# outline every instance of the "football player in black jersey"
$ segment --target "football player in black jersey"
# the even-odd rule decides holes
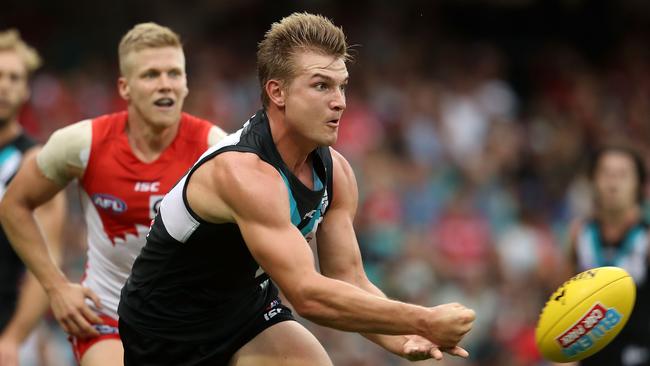
[[[0,199],[3,195],[6,188],[24,161],[35,158],[37,148],[35,142],[23,132],[18,118],[21,108],[29,97],[28,77],[41,64],[38,54],[20,38],[18,31],[12,29],[0,32]],[[48,307],[47,297],[36,279],[28,274],[22,282],[25,271],[24,265],[13,250],[4,232],[0,229],[0,366],[18,366],[18,351],[20,344],[24,341]],[[52,252],[58,257],[62,232],[65,208],[64,194],[60,194],[38,210],[37,217],[41,228],[45,233],[51,247],[57,249]]]
[[[442,351],[467,358],[467,352],[458,344],[472,327],[475,312],[457,303],[426,307],[390,300],[367,279],[353,226],[359,196],[354,173],[345,158],[329,146],[335,143],[342,114],[346,108],[345,88],[348,82],[347,47],[343,31],[321,16],[298,12],[273,25],[260,44],[257,57],[264,109],[257,112],[242,128],[205,153],[185,177],[164,198],[145,245],[122,292],[119,313],[126,365],[332,365],[330,358],[315,337],[291,317],[291,311],[280,303],[275,285],[280,288],[298,314],[321,325],[347,331],[358,332],[393,353],[412,360],[443,357]],[[308,242],[316,233],[321,273],[317,272]]]

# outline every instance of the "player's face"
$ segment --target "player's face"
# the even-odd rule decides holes
[[[22,104],[26,102],[29,96],[26,67],[20,56],[16,52],[10,51],[0,51],[0,128],[10,121],[16,118]]]
[[[132,52],[126,56],[128,68],[125,75],[120,78],[119,83],[121,96],[129,103],[129,113],[135,115],[146,123],[158,128],[164,128],[169,127],[179,122],[184,100],[188,93],[187,82],[185,70],[185,61],[183,49],[174,47],[164,47],[160,48],[149,48]]]
[[[319,146],[328,146],[336,143],[338,132],[339,122],[346,107],[345,89],[348,79],[348,74],[344,59],[332,56],[328,56],[313,52],[307,51],[295,55],[296,74],[286,88],[285,111],[286,121],[301,135]]]
[[[611,151],[603,154],[600,158],[595,171],[594,180],[597,197],[601,208],[608,210],[623,210],[636,205],[638,184],[638,179],[633,159],[628,155],[624,153],[615,151]]]

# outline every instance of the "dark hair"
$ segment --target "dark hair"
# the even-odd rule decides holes
[[[629,146],[619,145],[607,145],[598,149],[594,152],[590,161],[589,169],[588,171],[589,177],[592,181],[594,180],[596,171],[601,158],[608,153],[613,152],[622,153],[631,158],[634,164],[637,177],[637,202],[641,204],[644,200],[644,189],[647,177],[645,162],[642,156],[635,150]]]

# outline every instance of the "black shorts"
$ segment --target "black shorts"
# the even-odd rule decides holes
[[[263,331],[273,325],[288,320],[295,320],[290,309],[282,304],[279,298],[276,298],[260,313],[254,321],[249,322],[246,326],[231,336],[227,342],[204,343],[171,341],[163,338],[152,337],[139,332],[122,320],[119,321],[119,331],[124,347],[124,366],[131,366],[209,366],[216,366],[227,365],[231,358],[238,350]]]

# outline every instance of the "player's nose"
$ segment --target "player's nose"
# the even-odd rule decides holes
[[[171,81],[169,77],[166,74],[162,73],[159,78],[158,83],[158,89],[160,90],[164,90],[166,91],[171,90]]]
[[[345,110],[346,106],[346,99],[345,94],[342,90],[338,90],[334,92],[334,96],[330,102],[330,108],[337,111],[341,111]]]

